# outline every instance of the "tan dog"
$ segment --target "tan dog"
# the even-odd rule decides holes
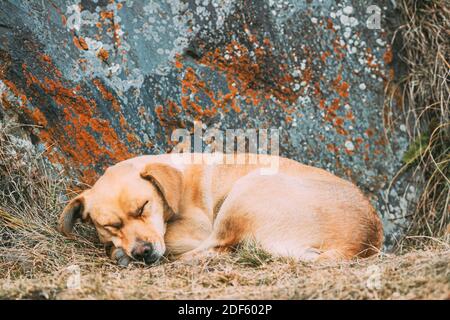
[[[68,204],[61,216],[60,229],[64,234],[69,235],[76,220],[91,221],[97,230],[101,243],[112,244],[111,257],[123,265],[127,265],[131,257],[150,264],[165,256],[188,258],[197,253],[229,249],[246,240],[253,240],[273,255],[294,257],[302,260],[345,259],[369,256],[379,251],[383,238],[381,222],[373,208],[356,186],[321,169],[307,166],[285,158],[263,155],[255,156],[258,163],[252,163],[247,154],[244,164],[186,164],[174,162],[172,155],[143,156],[127,160],[110,167],[91,189],[85,191]],[[261,168],[276,160],[279,170],[273,174],[262,174]]]

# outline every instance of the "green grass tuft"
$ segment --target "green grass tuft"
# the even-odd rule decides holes
[[[239,245],[236,251],[236,258],[237,256],[236,262],[242,265],[252,267],[259,267],[265,264],[270,263],[273,259],[272,255],[263,249],[255,242],[251,240],[249,240]]]

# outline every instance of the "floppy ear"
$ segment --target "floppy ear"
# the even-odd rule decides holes
[[[160,191],[168,206],[173,213],[178,213],[180,208],[180,203],[182,195],[183,185],[183,179],[182,172],[166,164],[160,163],[149,163],[144,169],[141,173],[141,177],[152,182]]]
[[[70,236],[75,223],[78,220],[87,221],[87,214],[85,211],[85,202],[84,197],[81,195],[71,201],[65,208],[62,213],[60,217],[59,224],[58,228],[60,232],[67,236]]]

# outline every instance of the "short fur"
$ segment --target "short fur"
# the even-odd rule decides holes
[[[248,155],[244,164],[180,164],[173,161],[172,155],[143,156],[123,161],[108,169],[92,188],[84,192],[68,204],[61,217],[60,230],[69,235],[75,220],[91,221],[97,229],[101,241],[123,251],[120,255],[112,249],[113,256],[120,256],[122,263],[124,256],[132,257],[133,251],[142,242],[151,243],[157,255],[188,259],[212,250],[228,250],[245,240],[255,240],[262,248],[275,255],[292,257],[302,260],[334,260],[369,256],[379,251],[383,238],[382,225],[378,216],[369,202],[355,185],[324,170],[304,165],[286,158],[263,155],[256,156],[258,164],[252,163]],[[266,167],[270,161],[278,161],[278,172],[264,175],[260,169]]]

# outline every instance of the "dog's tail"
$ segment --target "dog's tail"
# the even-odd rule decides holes
[[[364,257],[368,257],[373,255],[379,253],[382,247],[384,238],[383,233],[383,227],[382,222],[376,211],[372,205],[370,205],[370,209],[366,223],[367,227],[366,228],[366,240],[363,244],[360,252],[357,256]]]

